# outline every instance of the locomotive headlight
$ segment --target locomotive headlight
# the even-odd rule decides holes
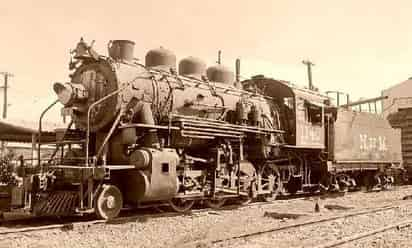
[[[84,85],[80,84],[66,83],[61,83],[57,82],[53,85],[53,89],[58,97],[59,101],[65,106],[71,105],[75,102],[81,101],[87,99],[88,93],[87,95],[87,91],[84,86]]]

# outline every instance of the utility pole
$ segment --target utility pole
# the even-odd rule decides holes
[[[220,66],[221,62],[221,53],[222,53],[220,49],[218,52],[218,57],[217,64],[219,64]]]
[[[3,104],[3,112],[2,116],[4,120],[5,119],[7,118],[7,114],[8,98],[7,100],[8,93],[7,88],[8,90],[8,81],[9,77],[13,77],[14,75],[8,72],[0,72],[0,74],[4,76],[4,85],[0,87],[1,88],[2,88],[4,93]]]
[[[308,79],[309,83],[309,88],[310,90],[314,90],[314,86],[312,80],[312,72],[311,67],[315,65],[315,64],[308,60],[303,60],[302,63],[307,66]]]
[[[14,75],[8,72],[0,72],[0,75],[3,75],[4,77],[4,85],[0,87],[1,88],[3,89],[4,95],[3,107],[3,111],[2,115],[3,119],[6,119],[7,117],[7,109],[8,101],[7,97],[8,91],[7,93],[8,85],[8,79]],[[5,150],[6,145],[4,141],[1,141],[0,144],[0,151],[2,156],[4,156]]]

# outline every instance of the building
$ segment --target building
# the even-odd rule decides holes
[[[38,123],[30,121],[18,120],[8,120],[0,119],[0,141],[3,147],[0,151],[0,156],[9,151],[13,151],[14,154],[18,155],[22,155],[26,158],[36,158],[36,145],[38,137]],[[44,122],[42,130],[41,139],[42,142],[48,142],[53,141],[57,138],[54,132],[54,129],[62,127],[57,124]],[[45,151],[51,150],[48,146],[41,148]]]
[[[412,77],[407,80],[397,84],[389,88],[382,91],[382,96],[388,97],[382,101],[383,111],[384,116],[388,118],[389,121],[393,127],[401,129],[402,147],[402,154],[404,167],[407,169],[409,178],[410,180],[412,177]]]
[[[387,117],[389,114],[397,112],[399,109],[403,109],[412,108],[412,77],[407,80],[397,84],[393,86],[382,91],[382,96],[388,97],[383,100],[383,104],[382,107],[384,116]]]

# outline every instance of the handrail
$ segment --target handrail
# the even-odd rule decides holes
[[[87,121],[86,140],[86,148],[85,146],[86,152],[86,162],[85,160],[86,168],[89,164],[89,145],[90,127],[90,120],[91,110],[97,106],[111,97],[117,94],[122,91],[127,87],[130,85],[128,84],[126,84],[126,85],[115,91],[101,98],[95,102],[90,105],[88,109],[87,116]]]
[[[122,115],[123,114],[119,113],[109,132],[105,138],[103,142],[100,147],[96,156],[96,159],[99,159],[100,156],[103,151],[103,150],[113,133],[114,133],[115,129],[119,123],[121,119]]]
[[[42,124],[42,120],[44,116],[53,106],[59,102],[59,101],[57,98],[53,103],[48,106],[41,114],[39,120],[39,125],[37,141],[38,141],[38,149],[37,153],[38,157],[38,165],[40,166],[41,170],[42,173],[43,171],[43,167],[41,165],[41,161],[40,157],[41,153],[40,152],[41,142]]]
[[[128,87],[135,81],[138,79],[150,79],[151,77],[152,76],[148,77],[137,76],[132,80],[126,83],[120,88],[118,90],[114,91],[98,100],[90,105],[87,112],[87,121],[86,140],[86,159],[85,163],[87,167],[89,164],[89,153],[90,125],[90,120],[91,110],[97,106],[111,97],[119,93],[124,90]]]
[[[57,137],[56,138],[56,143],[55,141],[56,145],[55,150],[51,156],[50,157],[49,162],[51,162],[53,160],[59,149],[59,146],[56,144],[58,144]],[[65,137],[69,129],[70,129],[74,122],[75,121],[71,120],[67,128],[64,132],[61,140],[64,140]]]

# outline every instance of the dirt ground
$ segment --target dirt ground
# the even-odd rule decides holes
[[[323,199],[312,197],[276,201],[272,204],[260,205],[254,205],[249,207],[215,211],[208,211],[170,217],[157,218],[143,217],[133,221],[102,225],[94,225],[78,227],[71,230],[52,230],[4,235],[0,236],[0,247],[68,247],[72,248],[80,247],[196,247],[242,247],[240,243],[233,246],[229,243],[211,244],[212,240],[222,239],[254,231],[263,230],[347,212],[387,205],[397,202],[405,202],[410,201],[412,206],[412,200],[403,201],[402,198],[407,195],[412,195],[412,186],[404,186],[390,191],[366,193],[362,192],[351,193],[343,197],[334,197]],[[397,231],[392,231],[353,243],[346,247],[412,247],[411,228]],[[359,226],[364,222],[370,222],[369,218],[358,218]],[[315,212],[315,204],[318,200],[320,207],[320,212]],[[319,238],[320,232],[312,231],[313,238]],[[382,218],[390,219],[392,217],[382,214]],[[246,247],[263,247],[258,245],[252,246],[243,246]],[[285,239],[294,236],[284,235]]]

